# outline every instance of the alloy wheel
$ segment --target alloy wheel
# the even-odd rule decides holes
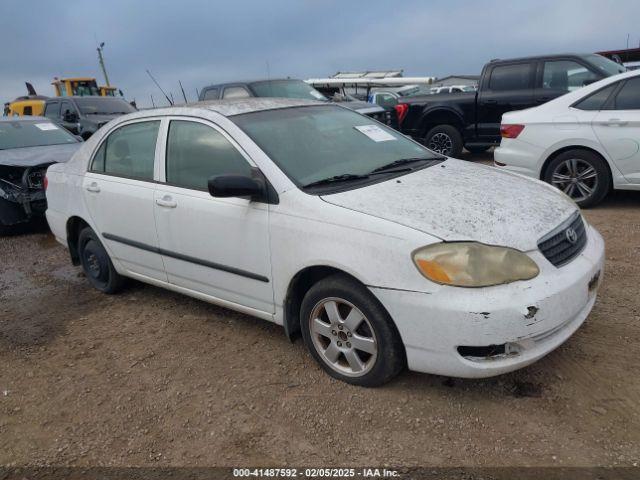
[[[371,323],[359,309],[349,302],[343,299],[333,297],[322,300],[315,305],[310,314],[309,325],[313,344],[320,357],[330,368],[339,373],[347,376],[358,377],[365,375],[373,368],[378,354],[378,344]]]
[[[453,148],[453,142],[450,136],[445,133],[440,132],[433,135],[429,140],[427,147],[431,150],[437,153],[444,155],[449,155]]]
[[[575,201],[580,202],[586,200],[596,191],[598,184],[598,174],[595,168],[588,162],[581,159],[574,158],[568,159],[559,164],[552,173],[551,180],[552,185],[561,190]]]

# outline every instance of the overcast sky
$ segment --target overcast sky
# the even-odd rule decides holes
[[[195,100],[196,88],[216,82],[271,77],[305,78],[331,75],[340,70],[403,69],[407,76],[443,76],[451,74],[477,74],[485,62],[492,58],[573,51],[582,52],[624,48],[629,32],[631,45],[638,46],[640,39],[640,0],[543,0],[431,1],[315,0],[235,0],[231,1],[193,0],[24,1],[0,0],[0,100],[4,102],[26,93],[23,81],[31,81],[40,94],[53,95],[51,81],[54,76],[95,76],[100,84],[105,83],[97,62],[96,42],[105,42],[104,56],[110,81],[143,106],[149,105],[151,93],[158,104],[162,103],[162,95],[144,72],[149,69],[165,90],[171,91],[177,100],[180,94],[178,79],[183,82],[189,101]]]

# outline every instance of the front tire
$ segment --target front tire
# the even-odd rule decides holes
[[[431,150],[442,155],[453,157],[459,157],[463,148],[463,141],[461,133],[454,126],[448,125],[438,125],[428,131],[424,139],[424,145]]]
[[[116,293],[121,290],[125,283],[125,278],[118,274],[113,265],[106,250],[99,240],[97,235],[91,228],[87,227],[82,230],[78,238],[78,251],[82,267],[91,284],[98,290],[104,293],[109,294]]]
[[[589,207],[600,203],[611,190],[611,174],[604,160],[596,153],[580,149],[573,149],[564,152],[553,159],[547,167],[544,180],[562,191],[569,196],[581,207]]]
[[[399,335],[388,314],[374,296],[361,284],[343,275],[333,275],[320,281],[309,289],[302,302],[301,309],[301,328],[305,344],[313,357],[328,374],[335,378],[351,384],[367,387],[379,386],[389,381],[401,371],[405,364],[404,348]]]

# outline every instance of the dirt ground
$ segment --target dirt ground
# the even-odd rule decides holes
[[[369,466],[373,465],[436,466],[630,466],[640,464],[640,343],[640,192],[615,193],[601,206],[584,212],[586,218],[600,230],[607,243],[606,273],[596,306],[584,326],[563,346],[529,368],[489,380],[463,380],[406,372],[388,386],[373,390],[353,387],[329,378],[310,358],[300,340],[290,344],[279,326],[137,282],[120,295],[108,296],[95,292],[47,230],[0,239],[0,465],[155,466]]]

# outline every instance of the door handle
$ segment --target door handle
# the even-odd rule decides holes
[[[97,193],[99,193],[101,190],[97,182],[92,182],[92,183],[86,186],[86,190],[90,192]]]
[[[497,104],[497,100],[488,99],[490,100],[485,100],[484,103],[491,105]]]
[[[167,195],[161,198],[155,199],[155,203],[159,206],[167,208],[176,208],[177,206],[177,202]]]
[[[624,126],[628,124],[628,121],[623,121],[619,119],[615,118],[612,118],[605,122],[606,125],[615,126]]]

